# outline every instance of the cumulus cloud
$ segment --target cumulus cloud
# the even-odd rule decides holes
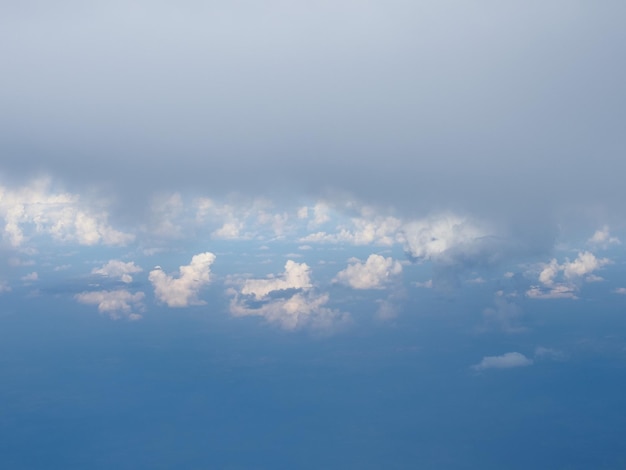
[[[204,303],[198,299],[198,294],[202,288],[210,283],[211,279],[211,273],[210,268],[216,258],[215,254],[208,252],[204,252],[193,256],[189,265],[180,266],[178,278],[167,274],[159,267],[157,267],[149,273],[149,279],[153,286],[157,299],[165,303],[170,307],[186,307],[190,305],[198,305]]]
[[[14,247],[22,246],[28,239],[30,234],[47,234],[57,240],[67,242],[75,242],[82,245],[94,245],[100,243],[107,245],[125,245],[133,240],[134,236],[113,229],[108,223],[108,214],[104,211],[90,208],[82,203],[78,195],[52,191],[50,179],[39,179],[16,189],[0,186],[0,219],[4,221],[3,237]]]
[[[529,366],[533,364],[533,360],[528,358],[519,352],[511,352],[498,356],[486,356],[477,364],[470,367],[474,370],[481,371],[494,368],[497,369],[503,369]]]
[[[626,295],[626,287],[620,287],[613,290],[614,293],[622,295]]]
[[[399,262],[390,257],[386,258],[377,254],[371,254],[364,264],[357,259],[351,259],[347,268],[339,272],[335,277],[335,281],[349,286],[355,289],[379,289],[384,288],[386,284],[390,282],[392,278],[398,275],[402,272],[402,267]]]
[[[135,312],[143,310],[143,305],[144,293],[140,292],[132,293],[127,290],[121,289],[109,291],[105,290],[99,291],[85,292],[75,295],[75,298],[78,302],[86,304],[97,305],[100,313],[106,314],[111,318],[115,320],[125,317],[131,320],[137,320],[143,317]]]
[[[119,260],[109,260],[106,264],[99,268],[95,268],[92,270],[92,274],[96,274],[108,277],[113,277],[118,278],[125,283],[130,283],[133,279],[131,275],[142,271],[142,267],[136,266],[134,262],[123,262]]]
[[[305,263],[298,263],[292,260],[288,260],[285,265],[283,274],[275,278],[246,280],[240,292],[245,295],[251,295],[258,300],[262,299],[272,292],[290,289],[308,289],[312,287],[310,276],[310,267]]]
[[[527,292],[527,296],[533,298],[542,299],[566,298],[577,299],[576,293],[580,288],[581,282],[596,282],[603,279],[593,273],[612,262],[607,258],[598,258],[591,252],[583,251],[585,252],[579,252],[577,258],[572,261],[566,259],[563,263],[559,264],[557,260],[553,259],[548,263],[542,265],[538,279],[542,286],[532,286]]]
[[[612,245],[620,245],[621,241],[618,238],[611,235],[609,226],[605,225],[594,233],[587,243],[593,246],[605,249]]]
[[[230,312],[235,316],[262,316],[266,321],[280,325],[284,329],[293,330],[308,327],[318,330],[331,331],[349,322],[349,315],[326,306],[329,300],[329,294],[319,294],[313,291],[313,286],[310,280],[310,267],[304,263],[297,263],[289,259],[285,265],[285,270],[280,276],[263,279],[247,279],[239,291],[231,288],[230,292],[233,297],[230,303]]]

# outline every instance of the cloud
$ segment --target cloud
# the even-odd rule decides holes
[[[4,220],[3,236],[14,248],[22,245],[30,238],[25,231],[29,232],[30,236],[41,233],[49,235],[56,240],[66,242],[75,242],[81,245],[94,245],[100,243],[107,245],[125,245],[133,240],[134,236],[113,229],[108,223],[108,214],[102,210],[93,210],[81,202],[79,195],[52,191],[50,179],[39,179],[16,189],[0,186],[0,219]]]
[[[555,349],[543,347],[541,346],[537,346],[534,352],[534,356],[536,359],[540,359],[544,360],[545,359],[558,361],[562,361],[566,359],[566,355],[561,351]]]
[[[587,242],[590,245],[601,248],[605,249],[612,245],[620,245],[621,241],[616,237],[611,236],[609,226],[605,224],[603,227],[597,230]]]
[[[12,289],[6,281],[0,281],[0,294],[5,293],[11,292]]]
[[[413,258],[420,261],[449,258],[454,256],[459,252],[475,252],[478,244],[489,234],[473,222],[465,218],[450,214],[435,217],[411,222],[403,226],[402,233],[402,239],[407,253]]]
[[[576,294],[579,289],[582,282],[596,282],[603,279],[592,273],[597,270],[611,263],[608,258],[598,258],[590,252],[579,252],[577,258],[572,261],[567,259],[560,265],[556,259],[552,259],[549,263],[543,264],[538,279],[544,287],[532,286],[526,293],[528,297],[539,299],[567,298],[576,299]],[[558,275],[562,275],[560,282],[557,282]]]
[[[519,333],[527,330],[526,328],[519,325],[519,323],[523,313],[520,306],[510,302],[505,298],[501,291],[499,291],[494,298],[494,307],[487,308],[483,310],[483,317],[487,326],[493,326],[507,333]]]
[[[38,273],[36,272],[32,272],[28,274],[21,277],[21,280],[27,282],[37,281],[39,278]]]
[[[498,356],[486,356],[477,364],[470,367],[474,370],[479,371],[493,368],[498,369],[503,369],[529,366],[533,364],[533,360],[528,358],[519,352],[511,352]]]
[[[350,322],[349,314],[326,307],[330,295],[316,293],[310,280],[310,269],[308,265],[288,260],[285,266],[285,271],[279,276],[266,279],[249,279],[244,282],[239,292],[234,289],[230,290],[232,297],[230,304],[230,313],[235,316],[259,316],[271,323],[275,323],[287,330],[293,330],[308,327],[319,331],[331,332]]]
[[[390,282],[392,278],[398,275],[402,272],[402,267],[400,263],[390,257],[386,258],[377,254],[371,254],[364,264],[357,259],[350,260],[348,267],[344,270],[340,271],[335,277],[335,281],[349,286],[355,289],[379,289],[384,288],[386,284]]]
[[[131,320],[137,320],[143,317],[139,314],[132,311],[143,310],[143,305],[144,293],[140,292],[132,293],[127,290],[121,289],[117,290],[109,291],[105,290],[101,291],[84,292],[75,295],[75,299],[80,303],[97,305],[100,313],[106,314],[112,319],[116,320],[125,317]]]
[[[292,260],[288,260],[285,265],[285,269],[283,274],[277,278],[261,279],[254,279],[246,280],[241,290],[242,295],[251,295],[258,300],[262,299],[270,293],[290,289],[308,289],[312,287],[310,279],[310,267],[305,263],[298,263]]]
[[[433,287],[433,283],[432,279],[430,279],[424,282],[420,282],[418,281],[414,282],[414,285],[419,288],[425,288],[430,289]]]
[[[136,266],[134,262],[123,262],[119,260],[110,260],[100,268],[95,268],[92,270],[92,274],[97,274],[108,277],[114,277],[118,278],[125,283],[130,283],[133,279],[131,274],[142,272],[142,267]]]
[[[157,299],[165,303],[170,307],[186,307],[190,305],[199,305],[204,303],[198,299],[198,294],[202,288],[210,283],[211,279],[211,273],[210,268],[216,258],[215,254],[208,252],[204,252],[193,256],[189,265],[179,266],[179,273],[178,277],[167,275],[159,266],[149,273],[149,279],[153,286]]]
[[[525,293],[529,298],[538,299],[578,299],[576,288],[574,286],[562,285],[556,285],[548,289],[543,289],[537,286],[533,286]]]

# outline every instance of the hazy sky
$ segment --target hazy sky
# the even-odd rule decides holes
[[[625,275],[626,201],[626,1],[472,1],[329,1],[0,1],[0,467],[10,469],[186,468],[491,469],[623,468],[626,397]]]
[[[96,183],[132,202],[160,190],[201,190],[213,196],[234,192],[278,197],[313,196],[339,190],[367,202],[391,205],[411,215],[445,208],[533,223],[533,216],[553,218],[567,210],[594,207],[623,217],[625,152],[626,62],[624,55],[626,5],[622,2],[549,1],[499,2],[338,1],[310,2],[104,2],[87,5],[77,2],[4,2],[0,28],[0,51],[3,71],[0,78],[0,146],[4,182],[40,173],[52,175],[69,188],[84,188]]]

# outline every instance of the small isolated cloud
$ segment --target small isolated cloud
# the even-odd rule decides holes
[[[127,290],[121,289],[110,291],[101,291],[85,292],[75,295],[75,299],[79,302],[85,304],[97,305],[100,313],[106,314],[112,319],[116,320],[125,317],[131,320],[137,320],[143,317],[139,314],[134,312],[143,309],[144,292],[140,292],[132,293]]]
[[[38,273],[36,272],[33,272],[21,277],[21,280],[27,282],[33,282],[38,280]]]
[[[614,293],[622,295],[626,295],[626,287],[620,287],[615,289],[614,288],[613,293]]]
[[[201,288],[211,283],[211,274],[210,267],[217,257],[212,253],[206,252],[193,256],[190,265],[180,266],[178,278],[167,274],[159,267],[157,267],[149,273],[149,279],[153,286],[157,299],[165,303],[170,307],[186,307],[190,305],[199,305],[205,303],[197,299]]]
[[[431,279],[424,282],[420,282],[418,281],[414,282],[414,285],[419,288],[426,288],[430,289],[433,287],[433,283],[432,279]]]
[[[11,288],[6,281],[0,281],[0,294],[9,292],[12,290]]]
[[[499,356],[486,356],[477,364],[470,367],[474,370],[479,371],[489,369],[504,369],[529,366],[533,364],[533,360],[528,358],[519,352],[510,352]]]
[[[124,262],[117,260],[111,260],[99,268],[94,268],[91,273],[109,277],[119,278],[123,283],[130,283],[133,279],[131,275],[142,271],[142,267],[136,266],[134,262]]]
[[[355,289],[380,289],[385,287],[393,277],[399,275],[402,271],[402,266],[398,261],[394,260],[390,257],[386,258],[377,254],[371,254],[364,264],[357,259],[351,259],[347,268],[336,275],[335,281],[349,286]]]
[[[610,226],[606,225],[596,231],[593,235],[587,242],[590,245],[601,248],[605,249],[612,245],[620,245],[621,241],[617,237],[611,236],[609,227]]]
[[[349,315],[345,313],[326,307],[329,300],[328,294],[319,294],[314,292],[310,277],[310,267],[304,263],[297,263],[289,259],[285,265],[285,270],[280,276],[263,279],[247,279],[238,293],[235,289],[229,290],[233,296],[230,305],[230,313],[235,316],[259,316],[271,323],[275,323],[288,330],[293,330],[307,327],[328,332],[333,330],[349,322]]]

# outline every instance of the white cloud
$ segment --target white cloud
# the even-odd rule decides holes
[[[537,286],[533,286],[525,293],[529,298],[538,299],[578,299],[576,292],[575,287],[561,284],[548,289],[543,289]]]
[[[375,215],[368,210],[363,209],[364,216],[351,218],[349,224],[343,224],[338,227],[338,232],[334,233],[328,233],[323,231],[310,234],[300,239],[301,242],[310,243],[345,243],[357,245],[366,245],[373,244],[389,246],[396,242],[398,237],[398,232],[402,224],[401,220],[394,217],[387,217]]]
[[[122,318],[124,316],[131,320],[137,320],[143,317],[139,314],[132,311],[143,310],[143,305],[144,293],[140,292],[132,293],[123,289],[111,291],[101,291],[85,292],[75,295],[75,299],[80,303],[97,305],[100,313],[108,314],[114,320]]]
[[[170,307],[186,307],[190,305],[194,305],[203,304],[198,299],[198,295],[201,288],[209,284],[211,280],[211,276],[210,267],[217,257],[212,253],[207,252],[194,255],[189,265],[179,266],[179,274],[177,278],[166,274],[159,266],[149,273],[149,280],[153,285],[156,297]]]
[[[406,250],[414,259],[426,261],[445,257],[456,251],[469,252],[476,250],[475,244],[489,234],[468,219],[449,214],[411,222],[403,226],[401,237]]]
[[[589,244],[598,247],[606,249],[611,245],[618,245],[622,243],[619,238],[611,236],[609,227],[610,226],[606,225],[596,231],[593,235],[587,242]]]
[[[95,268],[92,270],[92,274],[98,274],[103,276],[120,278],[121,281],[125,283],[130,283],[133,279],[131,275],[142,271],[141,267],[135,265],[134,262],[124,262],[117,260],[111,260],[100,268]]]
[[[329,300],[328,294],[318,294],[312,291],[312,285],[310,279],[310,268],[304,263],[300,264],[290,260],[286,263],[284,273],[278,277],[272,277],[265,279],[246,279],[239,293],[234,289],[229,290],[233,297],[230,303],[230,312],[235,316],[262,316],[266,321],[280,325],[284,329],[293,330],[308,327],[326,332],[334,330],[349,322],[349,315],[345,313],[326,307]],[[249,299],[253,299],[256,303],[250,304]],[[291,289],[297,290],[292,294]]]
[[[419,288],[427,288],[429,289],[433,287],[433,284],[432,279],[431,279],[424,282],[420,282],[418,281],[414,282],[414,285]]]
[[[543,287],[534,286],[526,292],[527,297],[538,299],[547,299],[564,298],[577,299],[577,293],[582,282],[594,282],[601,281],[602,278],[592,273],[611,263],[611,260],[604,258],[598,258],[592,253],[586,251],[584,252],[579,252],[577,258],[572,261],[568,259],[560,265],[556,259],[552,259],[549,263],[543,264],[538,278]],[[561,274],[560,282],[556,281]]]
[[[18,247],[24,244],[29,238],[25,231],[47,234],[60,241],[69,242],[76,242],[82,245],[94,245],[100,243],[107,245],[125,245],[133,240],[134,236],[113,229],[107,222],[108,214],[102,210],[93,210],[85,206],[77,195],[67,193],[53,192],[49,179],[40,179],[15,190],[0,186],[0,219],[4,219],[4,226],[3,235],[13,247]]]
[[[6,281],[0,281],[0,294],[5,293],[11,292],[12,289],[11,288]]]
[[[471,366],[471,368],[477,371],[480,371],[493,368],[500,369],[520,367],[529,366],[533,364],[533,361],[522,354],[518,352],[511,352],[498,356],[487,356],[482,359],[480,363]]]
[[[342,283],[356,289],[381,289],[394,277],[402,272],[402,267],[400,263],[390,257],[386,258],[377,254],[371,254],[364,264],[357,259],[350,260],[348,267],[336,275],[335,281]]]
[[[262,299],[272,292],[290,289],[308,289],[312,287],[310,279],[310,267],[305,263],[297,263],[292,260],[288,260],[285,265],[285,270],[281,277],[265,279],[254,279],[246,280],[241,290],[242,295],[252,295],[258,300]]]
[[[37,272],[32,272],[22,277],[21,278],[22,281],[29,282],[36,281],[39,279],[38,274]]]
[[[622,295],[626,295],[626,287],[621,287],[613,290],[613,294],[614,293]]]

